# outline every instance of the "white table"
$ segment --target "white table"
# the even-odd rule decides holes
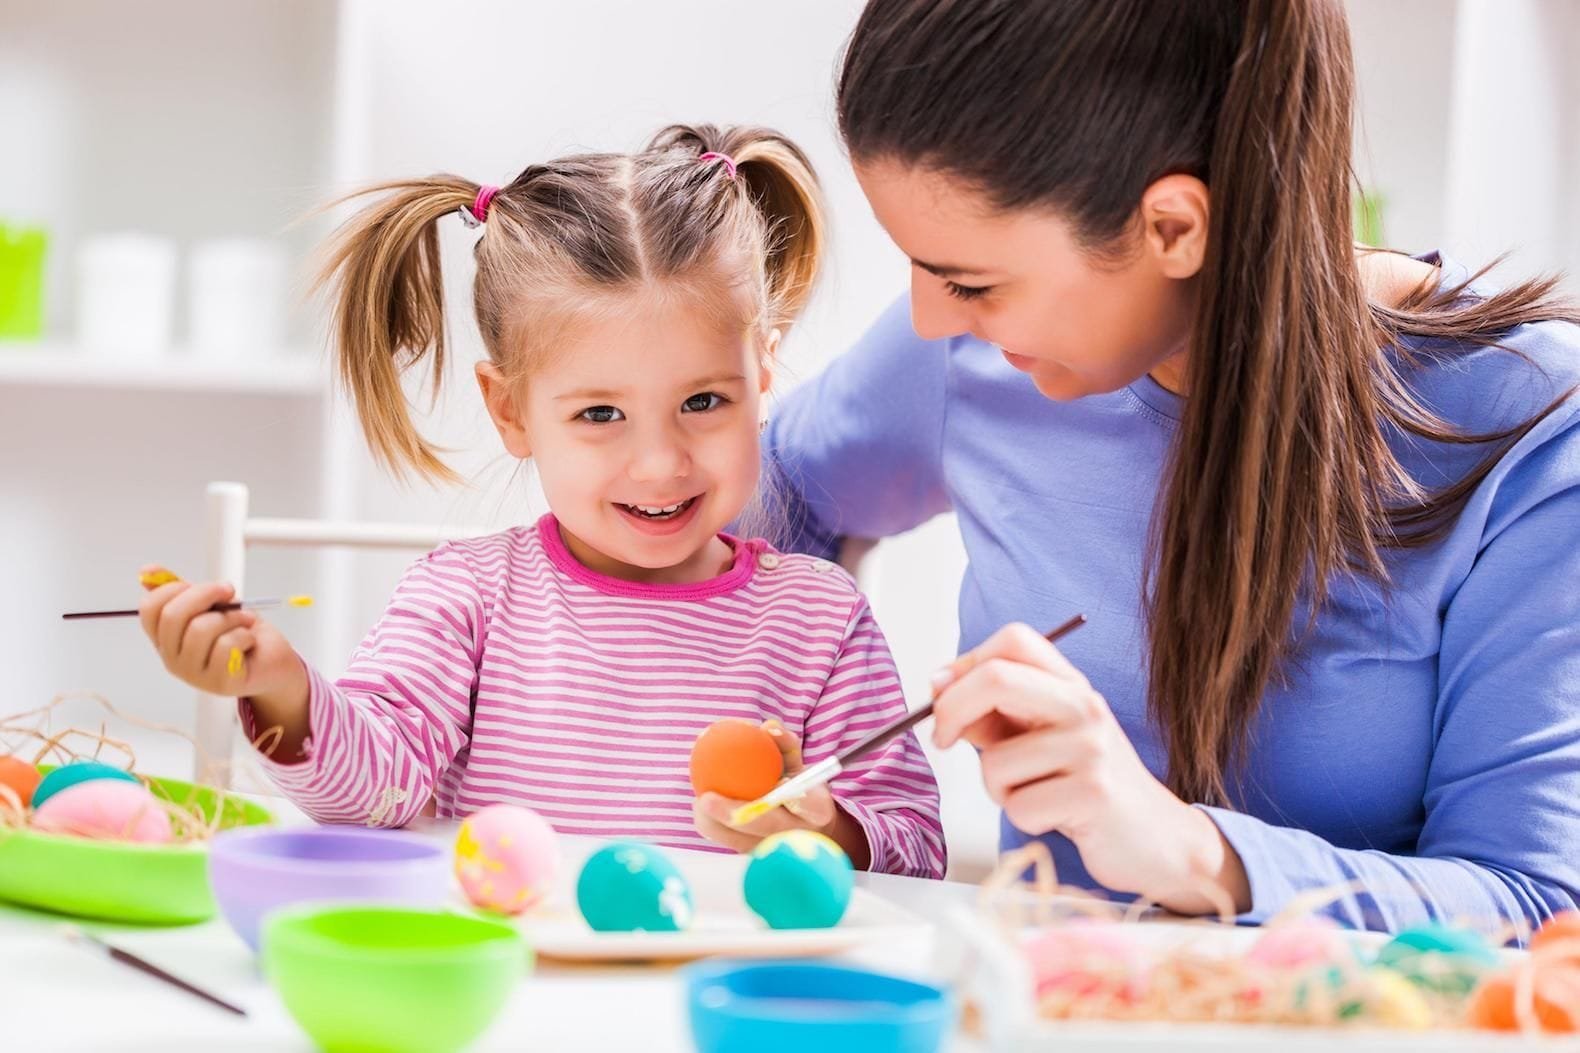
[[[248,1018],[239,1018],[64,938],[62,917],[0,905],[0,1050],[121,1050],[172,1053],[179,1051],[311,1051],[314,1047],[264,980],[248,947],[218,918],[200,925],[171,928],[134,928],[94,922],[89,927],[112,942],[248,1010]],[[677,966],[560,965],[541,961],[482,1039],[472,1049],[478,1051],[640,1050],[647,1053],[692,1051]],[[859,874],[858,884],[923,916],[932,916],[947,902],[972,903],[974,886],[882,875]],[[865,949],[842,958],[895,972],[924,977],[931,950],[929,934],[910,945]],[[267,803],[284,822],[302,821],[273,799]],[[453,837],[453,825],[432,828],[434,836]],[[975,1045],[963,1041],[953,1048],[969,1052]]]
[[[247,946],[218,918],[202,925],[160,929],[91,925],[111,941],[247,1009],[248,1018],[237,1017],[63,938],[61,917],[0,905],[0,1051],[94,1050],[181,1053],[188,1051],[310,1051],[314,1048],[263,979]],[[692,1052],[677,966],[581,966],[540,962],[473,1051],[639,1051],[643,1053]],[[1426,1036],[1196,1026],[1087,1024],[1043,1027],[1004,1045],[1016,1051],[1135,1053],[1146,1050],[1282,1050],[1286,1053],[1387,1053],[1422,1050],[1457,1053],[1576,1049],[1576,1044],[1522,1043],[1486,1034],[1442,1033]],[[860,873],[857,884],[927,919],[938,919],[951,907],[975,904],[976,886]],[[922,930],[913,942],[866,948],[840,957],[864,965],[928,979],[936,931]],[[986,1045],[962,1034],[950,1042],[949,1053],[982,1053]],[[268,805],[287,823],[305,821],[287,805],[271,800]],[[428,831],[438,837],[453,837],[453,824],[437,824]]]

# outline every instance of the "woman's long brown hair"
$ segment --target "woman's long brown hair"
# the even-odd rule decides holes
[[[1146,588],[1150,642],[1149,710],[1168,744],[1168,784],[1186,800],[1221,803],[1265,691],[1282,676],[1303,627],[1292,624],[1301,600],[1316,618],[1336,576],[1357,573],[1388,584],[1386,549],[1428,544],[1443,533],[1499,458],[1564,396],[1507,431],[1470,436],[1435,416],[1411,393],[1412,337],[1468,348],[1489,345],[1520,323],[1580,316],[1555,294],[1555,279],[1524,282],[1488,297],[1469,296],[1465,285],[1423,287],[1394,307],[1367,301],[1351,236],[1353,71],[1348,31],[1340,0],[871,0],[849,42],[837,93],[841,129],[853,157],[918,165],[960,179],[1002,209],[1051,208],[1069,219],[1093,254],[1124,253],[1144,188],[1167,173],[1197,174],[1211,190],[1209,237],[1189,355],[1189,396],[1156,512]],[[1391,432],[1443,443],[1487,445],[1486,455],[1456,483],[1430,492],[1409,476],[1387,441]]]

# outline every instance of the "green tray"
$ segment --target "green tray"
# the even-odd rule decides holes
[[[216,907],[208,881],[208,849],[206,844],[154,845],[103,841],[35,831],[0,829],[0,900],[58,913],[136,924],[167,925],[199,923],[215,915]],[[193,804],[211,818],[219,811],[223,828],[272,823],[273,817],[264,807],[234,796],[174,779],[148,778],[155,792],[181,804]],[[41,773],[53,766],[41,765]]]

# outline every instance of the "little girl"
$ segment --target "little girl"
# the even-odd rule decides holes
[[[642,837],[670,846],[748,849],[773,831],[808,827],[836,839],[859,867],[940,877],[945,863],[936,786],[916,740],[908,734],[853,766],[825,789],[738,830],[726,822],[735,803],[709,793],[694,801],[687,770],[691,742],[713,721],[730,717],[765,723],[792,769],[839,751],[905,711],[888,647],[852,580],[831,564],[720,532],[747,507],[758,483],[760,408],[781,336],[804,307],[823,240],[815,176],[800,149],[770,130],[675,126],[636,155],[590,154],[530,166],[502,189],[445,176],[390,183],[362,192],[380,195],[340,230],[324,274],[334,291],[335,360],[373,451],[386,467],[447,481],[454,475],[413,427],[399,374],[432,353],[436,379],[446,351],[437,224],[458,211],[469,226],[483,225],[472,301],[488,357],[475,368],[483,399],[509,454],[535,461],[551,512],[533,525],[443,546],[411,566],[341,679],[331,682],[303,662],[278,630],[250,611],[211,612],[234,594],[224,583],[159,585],[144,597],[141,620],[171,673],[201,690],[238,697],[243,729],[268,750],[263,764],[284,792],[319,821],[402,826],[433,800],[439,817],[461,816],[498,801],[531,806],[565,834]]]

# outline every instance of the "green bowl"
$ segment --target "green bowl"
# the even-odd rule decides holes
[[[217,910],[208,882],[208,847],[202,843],[159,845],[106,841],[28,830],[0,829],[0,900],[58,913],[135,924],[168,925],[197,923],[211,918]],[[195,806],[211,819],[218,815],[224,828],[273,822],[267,809],[237,797],[176,779],[147,779],[155,793],[185,806]],[[53,766],[40,766],[41,773],[51,771]]]
[[[528,966],[530,954],[519,932],[509,923],[446,910],[337,904],[311,904],[279,910],[265,918],[262,939],[263,971],[300,1027],[324,1050],[364,1053],[444,1053],[461,1049],[482,1034],[502,1008]]]

